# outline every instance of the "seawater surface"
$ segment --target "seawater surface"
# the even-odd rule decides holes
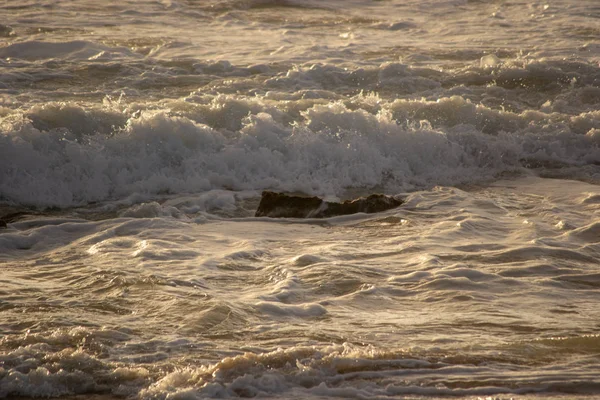
[[[0,4],[0,217],[8,226],[0,228],[0,398],[96,398],[185,399],[247,397],[270,398],[437,398],[566,399],[600,397],[600,6],[594,0],[512,1],[332,1],[293,0],[157,1],[26,0]],[[333,202],[380,191],[406,200],[401,207],[381,213],[306,220],[253,217],[264,189],[321,196]]]

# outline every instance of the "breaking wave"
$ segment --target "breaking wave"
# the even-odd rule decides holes
[[[253,190],[272,189],[340,196],[349,188],[379,189],[390,193],[434,186],[484,182],[504,172],[530,167],[555,167],[597,165],[600,161],[600,113],[593,108],[600,100],[598,88],[591,85],[574,87],[533,109],[502,108],[495,101],[517,95],[500,86],[460,90],[456,87],[438,98],[396,98],[374,94],[339,95],[327,90],[332,81],[347,86],[354,75],[369,74],[363,70],[344,72],[333,67],[314,66],[308,69],[297,69],[267,80],[266,87],[282,85],[288,90],[272,90],[252,96],[193,93],[185,97],[152,104],[128,103],[106,99],[103,105],[86,105],[76,102],[50,102],[21,110],[1,109],[0,162],[0,199],[4,202],[41,207],[65,207],[127,197],[137,193],[151,195],[207,191],[213,189]],[[401,88],[405,84],[421,93],[442,84],[438,81],[423,82],[424,78],[402,64],[385,64],[377,70],[377,86]],[[518,80],[527,79],[527,69],[520,69]],[[480,98],[471,101],[473,93]]]

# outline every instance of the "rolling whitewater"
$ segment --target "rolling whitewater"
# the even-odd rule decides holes
[[[0,398],[123,399],[187,399],[248,397],[278,399],[485,399],[579,399],[600,397],[600,6],[596,0],[500,1],[456,0],[217,0],[93,1],[22,0],[0,3]],[[354,204],[355,210],[347,215],[307,213],[300,218],[256,216],[263,191],[317,197],[325,204]],[[376,194],[398,202],[380,212],[364,211],[349,200]]]

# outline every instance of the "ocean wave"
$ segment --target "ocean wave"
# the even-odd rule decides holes
[[[460,96],[429,100],[396,100],[389,102],[375,95],[359,95],[343,100],[300,99],[273,100],[268,98],[220,95],[165,102],[159,111],[109,102],[102,106],[87,106],[74,103],[49,103],[21,111],[5,110],[0,139],[0,198],[4,202],[43,207],[66,207],[100,201],[121,199],[136,193],[152,195],[209,191],[213,189],[253,190],[271,189],[340,196],[349,188],[379,188],[390,193],[434,186],[482,182],[506,171],[518,170],[523,166],[600,164],[600,114],[596,111],[573,115],[543,111],[507,112],[475,104]]]
[[[470,396],[500,394],[546,393],[550,392],[585,393],[592,388],[596,389],[599,385],[592,374],[579,369],[571,375],[559,376],[540,367],[535,373],[509,356],[504,357],[484,356],[460,357],[424,357],[406,350],[378,350],[371,347],[358,347],[347,343],[323,348],[309,347],[298,347],[287,350],[280,349],[269,353],[255,354],[248,353],[224,359],[217,363],[199,368],[188,368],[170,373],[140,393],[142,397],[161,398],[178,395],[184,395],[194,398],[250,397],[280,395],[307,395],[358,398],[401,395],[452,396]],[[496,362],[513,364],[514,375],[500,372],[494,366]],[[517,375],[524,370],[528,371],[527,378],[519,379]],[[571,379],[580,379],[576,384],[572,384]]]
[[[140,58],[127,48],[123,47],[110,47],[90,41],[80,40],[65,42],[50,42],[34,40],[18,42],[0,48],[0,58],[9,59],[36,61],[52,59],[59,59],[63,61],[101,60],[103,61],[128,58]]]

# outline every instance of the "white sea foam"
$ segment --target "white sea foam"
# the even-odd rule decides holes
[[[500,111],[474,104],[459,95],[434,101],[399,100],[389,103],[377,99],[377,110],[353,109],[340,101],[315,104],[296,114],[269,113],[273,108],[267,100],[218,98],[209,107],[198,105],[180,117],[166,111],[147,111],[126,120],[123,113],[108,109],[87,109],[73,104],[36,106],[23,115],[29,119],[20,120],[17,113],[5,117],[5,132],[2,137],[2,172],[1,191],[4,201],[40,206],[70,206],[125,197],[135,194],[188,193],[215,189],[260,190],[267,188],[339,196],[348,188],[381,187],[390,192],[437,185],[480,182],[503,172],[526,166],[552,162],[573,165],[599,162],[600,156],[595,130],[600,128],[600,117],[596,111],[577,115],[528,111],[520,113]],[[222,105],[232,110],[222,115]],[[354,102],[371,101],[358,96]],[[286,121],[297,120],[292,127]]]

